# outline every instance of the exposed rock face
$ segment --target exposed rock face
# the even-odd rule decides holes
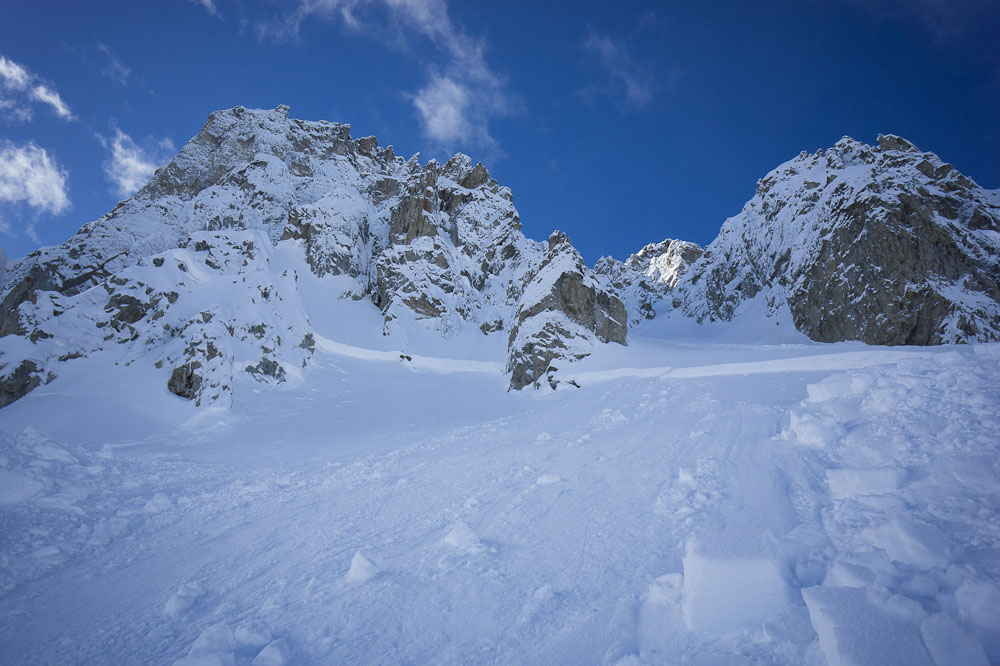
[[[484,167],[459,154],[443,165],[402,159],[370,137],[351,139],[349,125],[289,119],[287,106],[265,111],[239,108],[213,113],[201,131],[139,192],[59,246],[42,249],[8,266],[0,291],[0,379],[12,401],[38,385],[30,377],[59,375],[61,364],[106,354],[105,363],[129,364],[152,356],[170,392],[201,404],[228,403],[237,376],[271,384],[287,381],[290,371],[308,364],[317,340],[297,288],[297,255],[315,276],[341,276],[338,291],[325,297],[372,301],[383,313],[383,335],[393,335],[417,324],[447,338],[467,328],[510,341],[509,356],[522,355],[521,338],[509,333],[523,322],[522,295],[552,252],[524,237],[510,191],[491,178]],[[542,306],[545,312],[565,311],[572,343],[554,337],[545,345],[572,347],[578,357],[599,341],[625,339],[612,301],[592,284],[590,272],[580,263],[558,284],[558,298]]]
[[[270,255],[271,241],[259,231],[198,231],[182,241],[181,246],[142,260],[140,265],[128,267],[85,292],[70,296],[53,291],[37,291],[33,302],[25,301],[17,311],[24,333],[0,348],[3,359],[25,358],[39,375],[44,370],[57,375],[62,363],[105,355],[104,363],[130,364],[153,355],[157,367],[171,374],[164,380],[170,392],[198,403],[230,404],[235,362],[239,359],[254,368],[253,377],[259,381],[278,382],[285,380],[280,362],[300,367],[312,356],[313,346],[301,344],[311,335],[309,323],[302,315],[294,272],[273,270]],[[271,370],[257,376],[256,368]]]
[[[645,319],[655,318],[654,305],[668,297],[688,269],[703,254],[703,249],[696,244],[674,239],[667,239],[661,242],[647,245],[624,262],[620,262],[610,257],[602,257],[594,267],[594,271],[610,291],[616,294],[626,304],[629,325],[634,325]]]
[[[174,368],[167,384],[168,389],[171,393],[187,399],[194,399],[198,396],[202,381],[202,377],[196,371],[201,368],[201,363],[197,361],[193,361]]]
[[[596,339],[601,342],[627,343],[627,316],[624,304],[615,296],[604,291],[595,276],[586,269],[582,259],[565,234],[556,231],[549,237],[549,248],[540,266],[525,290],[509,339],[510,354],[507,368],[511,375],[511,387],[517,389],[537,383],[545,376],[554,389],[557,383],[553,361],[569,362],[587,356],[573,341]]]
[[[761,294],[772,311],[787,306],[797,329],[817,341],[859,340],[877,345],[922,345],[1000,339],[1000,193],[984,190],[933,154],[922,152],[900,137],[881,136],[875,147],[845,137],[829,150],[803,154],[776,169],[758,183],[757,192],[738,216],[729,219],[674,292],[674,305],[700,321],[731,319],[742,302]]]
[[[39,367],[32,361],[27,359],[22,361],[8,373],[0,378],[0,407],[10,404],[28,393],[42,383]],[[0,374],[6,369],[0,368]]]

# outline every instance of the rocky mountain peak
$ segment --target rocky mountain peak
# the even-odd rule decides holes
[[[817,341],[860,340],[873,344],[923,344],[1000,339],[1000,240],[1000,199],[995,192],[985,191],[934,154],[919,151],[911,142],[885,134],[874,147],[846,137],[829,150],[802,154],[777,168],[759,182],[757,192],[738,215],[726,221],[720,233],[676,288],[673,300],[677,308],[701,321],[732,319],[742,303],[763,293],[771,312],[787,307],[797,328]]]
[[[620,262],[610,257],[603,257],[595,264],[594,271],[600,278],[605,286],[619,297],[627,307],[629,324],[634,325],[646,319],[655,318],[655,306],[669,296],[692,264],[701,256],[703,249],[696,244],[674,239],[666,239],[660,242],[649,244],[627,258],[625,262]]]
[[[507,339],[513,389],[536,382],[538,375],[520,369],[521,343],[550,358],[581,358],[594,343],[625,340],[624,318],[616,318],[615,299],[602,292],[568,240],[549,252],[524,236],[510,190],[493,180],[483,165],[462,154],[421,165],[417,155],[405,162],[373,137],[352,138],[347,124],[290,119],[286,105],[270,110],[231,109],[212,113],[203,128],[135,195],[61,245],[40,250],[11,266],[4,280],[0,313],[0,400],[11,401],[60,374],[63,364],[102,355],[130,364],[152,356],[170,392],[203,403],[227,403],[237,377],[278,384],[309,363],[318,336],[296,284],[303,269],[318,278],[338,277],[337,290],[325,298],[368,300],[382,313],[382,335],[406,338],[409,330],[426,329],[446,338],[466,332]],[[547,328],[544,340],[524,333],[542,312],[571,323],[562,329]],[[557,297],[541,303],[540,292],[553,290]]]
[[[421,164],[418,154],[405,161],[372,137],[351,138],[350,125],[292,119],[284,106],[271,110],[231,109],[212,113],[204,127],[138,193],[61,244],[5,264],[0,307],[0,403],[10,402],[61,375],[69,363],[151,364],[168,391],[201,404],[227,405],[239,381],[279,384],[306,372],[323,335],[312,319],[340,302],[357,302],[382,325],[368,333],[405,349],[426,339],[457,340],[481,349],[503,349],[510,388],[563,385],[559,371],[605,343],[627,344],[628,328],[668,307],[703,322],[734,319],[748,300],[763,299],[768,313],[788,312],[796,328],[817,341],[860,340],[874,344],[927,344],[1000,339],[1000,193],[984,190],[935,156],[894,135],[881,135],[875,147],[846,137],[827,150],[800,154],[759,180],[756,194],[706,248],[672,238],[646,246],[622,262],[605,256],[590,270],[565,234],[556,230],[544,243],[525,238],[511,192],[465,154]]]

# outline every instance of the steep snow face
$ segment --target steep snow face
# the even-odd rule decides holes
[[[610,257],[602,257],[593,269],[606,288],[614,293],[625,303],[628,313],[629,325],[635,325],[645,319],[655,318],[654,306],[672,292],[688,269],[703,253],[703,249],[696,244],[674,239],[667,239],[658,243],[649,244],[622,263]]]
[[[873,344],[927,344],[1000,339],[1000,195],[983,189],[932,154],[923,152],[897,136],[880,136],[876,147],[845,137],[829,150],[802,154],[776,169],[758,183],[757,192],[738,215],[726,221],[720,233],[679,284],[673,296],[673,305],[699,321],[730,320],[742,302],[762,292],[775,313],[787,304],[797,329],[818,341],[860,340]]]
[[[510,190],[491,179],[484,167],[459,154],[443,165],[402,160],[371,137],[351,139],[349,125],[289,119],[287,106],[269,110],[234,109],[213,113],[202,130],[135,195],[61,245],[40,250],[7,268],[0,316],[0,407],[57,376],[62,363],[115,347],[131,349],[119,362],[153,357],[172,393],[201,402],[230,402],[233,372],[246,372],[265,382],[280,382],[307,363],[316,334],[307,315],[340,299],[369,300],[382,312],[383,326],[374,335],[397,336],[408,351],[412,331],[421,329],[446,338],[470,334],[509,340],[511,387],[522,388],[550,370],[548,359],[585,357],[597,341],[625,342],[624,328],[612,334],[600,329],[601,318],[578,318],[565,307],[609,313],[615,299],[599,290],[582,261],[569,262],[562,272],[541,268],[551,262],[542,245],[524,237]],[[550,290],[569,280],[589,285],[577,304],[564,299],[540,310],[560,310],[576,323],[541,342],[513,333],[538,314],[534,294],[522,305],[525,289]],[[296,281],[303,273],[343,277],[312,294],[320,303],[303,303]],[[520,360],[528,343],[547,360],[525,366]]]

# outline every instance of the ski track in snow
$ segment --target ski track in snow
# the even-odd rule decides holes
[[[244,387],[226,424],[209,426],[212,417],[121,441],[72,441],[38,416],[41,404],[57,416],[59,395],[39,391],[0,413],[0,646],[6,664],[174,664],[487,663],[514,664],[833,664],[1000,663],[1000,346],[816,353],[825,346],[804,346],[791,358],[761,360],[757,349],[743,361],[678,367],[678,353],[663,366],[578,373],[582,389],[507,394],[493,364],[370,351],[322,339],[316,345],[327,353],[292,392]],[[101,419],[131,418],[110,410]]]

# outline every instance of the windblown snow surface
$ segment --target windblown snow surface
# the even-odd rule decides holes
[[[238,378],[232,408],[199,408],[168,393],[151,362],[115,365],[111,349],[99,360],[70,361],[59,378],[0,412],[0,662],[19,664],[618,664],[1000,664],[1000,345],[888,348],[807,342],[785,321],[756,317],[754,302],[731,324],[701,327],[662,316],[631,331],[629,346],[603,345],[568,374],[581,388],[506,391],[503,350],[456,340],[435,349],[393,348],[370,304],[341,301],[309,314],[319,334],[312,366],[278,387]]]

